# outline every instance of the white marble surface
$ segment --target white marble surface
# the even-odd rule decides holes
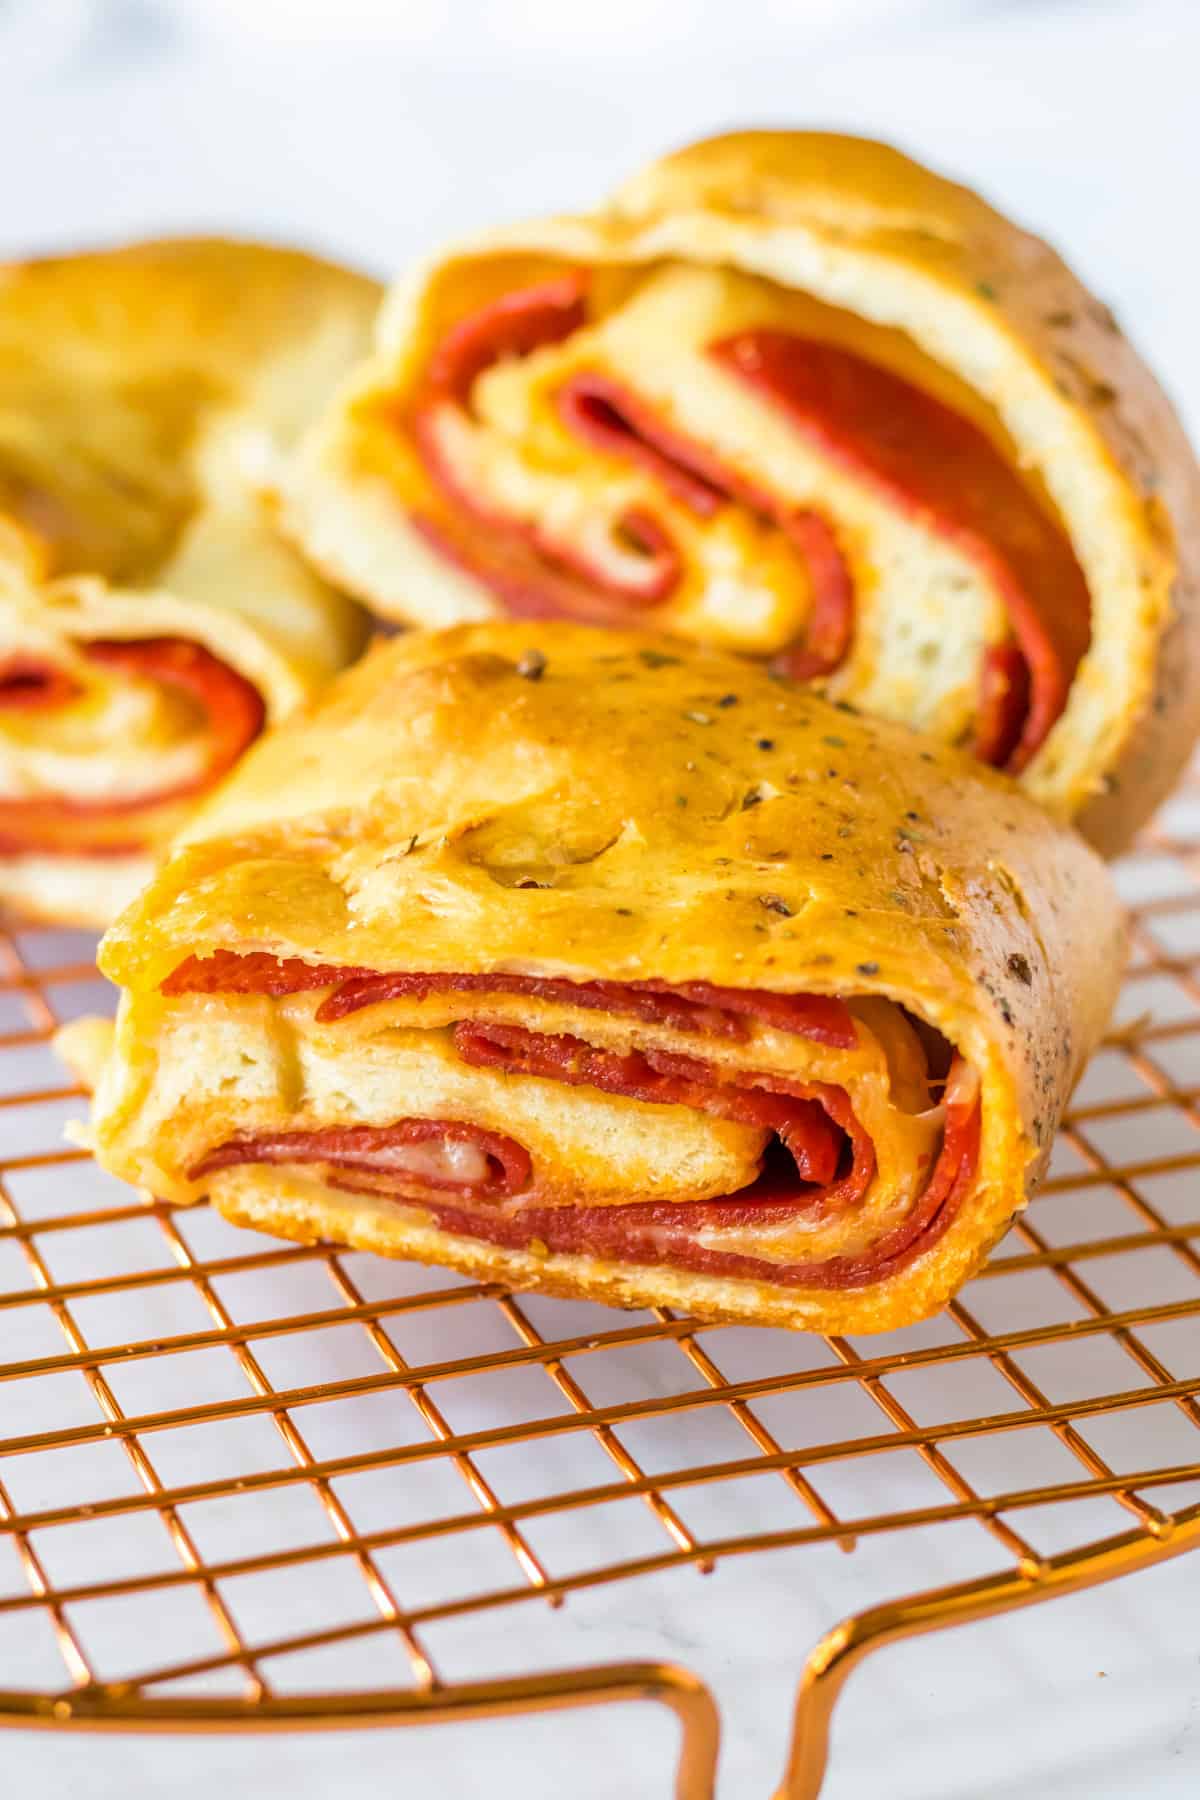
[[[436,238],[490,219],[586,200],[651,151],[725,122],[821,122],[888,134],[979,185],[1061,243],[1157,361],[1194,426],[1200,426],[1194,185],[1200,134],[1195,92],[1200,16],[1189,2],[1039,5],[999,0],[742,1],[724,9],[623,0],[588,9],[551,0],[499,3],[261,0],[0,0],[0,250],[64,246],[118,235],[214,226],[303,238],[385,269]],[[1200,1650],[1195,1629],[1200,1571],[1194,1560],[1027,1615],[886,1653],[855,1678],[840,1710],[828,1800],[1172,1800],[1200,1792]],[[558,1615],[528,1604],[441,1633],[434,1642],[453,1675],[648,1656],[682,1660],[712,1683],[725,1715],[722,1800],[759,1800],[779,1777],[795,1679],[808,1645],[837,1618],[876,1599],[998,1566],[1000,1552],[977,1525],[836,1549],[796,1550],[581,1595]],[[374,1800],[375,1795],[648,1797],[667,1793],[674,1728],[643,1709],[409,1734],[229,1741],[5,1737],[0,1742],[3,1793],[86,1800],[209,1800],[215,1790],[265,1800]],[[921,1501],[921,1471],[881,1472],[877,1462],[850,1465],[840,1484],[847,1510]],[[399,1680],[379,1640],[309,1679]],[[248,1601],[248,1629],[267,1639],[292,1625],[295,1588]],[[720,1355],[760,1369],[788,1354],[777,1336],[722,1335]],[[588,1555],[636,1554],[641,1520],[594,1521]],[[680,1380],[675,1363],[654,1358],[635,1371],[587,1374],[626,1393]],[[147,1662],[146,1624],[130,1619],[114,1628],[113,1665]],[[697,1422],[646,1455],[722,1455]],[[1007,1441],[1001,1486],[1031,1477],[1024,1435]],[[338,1617],[337,1582],[306,1581],[302,1603]],[[369,1527],[390,1516],[395,1492],[358,1496]],[[481,1419],[504,1417],[519,1395],[476,1400]],[[745,1518],[731,1498],[703,1528],[718,1531]],[[408,1578],[445,1582],[451,1572],[434,1558]],[[371,1422],[356,1413],[328,1429],[360,1435]],[[290,1299],[272,1287],[254,1302],[286,1311]],[[333,1345],[328,1374],[358,1373]],[[115,1567],[131,1545],[116,1538],[105,1549]],[[40,1644],[29,1643],[30,1681],[39,1680]],[[466,1578],[489,1579],[464,1550]],[[830,1432],[828,1413],[802,1428]]]

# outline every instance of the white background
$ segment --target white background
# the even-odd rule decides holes
[[[309,242],[386,273],[414,249],[490,220],[586,203],[649,155],[688,136],[735,123],[813,123],[886,135],[974,184],[1059,243],[1159,366],[1194,429],[1200,426],[1196,177],[1200,147],[1200,10],[1186,0],[1042,5],[1028,0],[727,0],[723,5],[640,0],[506,0],[490,5],[432,0],[0,0],[0,251],[70,246],[119,236],[214,227]],[[852,1682],[840,1714],[828,1800],[1125,1800],[1200,1792],[1200,1646],[1195,1565],[1183,1561],[1110,1590],[881,1656]],[[255,1800],[531,1794],[588,1800],[667,1793],[672,1727],[635,1712],[391,1736],[197,1742],[14,1736],[0,1740],[3,1793],[112,1800],[255,1795]],[[702,1585],[695,1576],[603,1590],[550,1621],[496,1615],[479,1627],[466,1659],[483,1674],[512,1662],[662,1656],[687,1662],[715,1686],[725,1718],[724,1800],[759,1800],[780,1774],[793,1683],[810,1642],[848,1609],[998,1562],[998,1552],[956,1560],[953,1534],[876,1544],[853,1557],[795,1552],[733,1564]]]

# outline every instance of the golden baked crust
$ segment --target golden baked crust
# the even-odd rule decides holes
[[[366,635],[360,608],[318,576],[276,530],[269,488],[277,461],[292,448],[330,386],[363,354],[380,294],[375,282],[303,253],[251,244],[199,239],[152,243],[0,266],[0,660],[43,661],[89,676],[82,648],[90,642],[178,638],[202,647],[259,690],[268,721],[284,717],[357,653]],[[89,859],[30,854],[0,858],[0,897],[26,914],[77,923],[106,923],[138,888],[186,808],[180,805],[153,820],[150,851],[91,859],[95,881],[86,880]],[[4,731],[9,715],[0,710],[0,796],[54,794],[57,775],[98,759],[110,764],[116,794],[125,775],[138,779],[174,741],[167,715],[120,728],[98,705],[93,741],[84,741],[77,721],[60,743],[51,713],[39,714],[44,730]]]
[[[399,1259],[451,1267],[468,1276],[514,1288],[628,1308],[666,1306],[705,1320],[827,1332],[871,1333],[902,1328],[939,1311],[949,1297],[981,1267],[1004,1225],[943,1261],[931,1253],[912,1266],[906,1281],[864,1290],[826,1290],[816,1294],[661,1265],[652,1268],[561,1253],[546,1256],[494,1246],[441,1230],[414,1211],[337,1191],[286,1171],[245,1168],[228,1171],[214,1200],[221,1214],[234,1224],[303,1243],[327,1241]]]
[[[1108,1016],[1123,955],[1119,912],[1103,867],[1077,838],[1045,815],[1007,779],[905,730],[841,710],[737,657],[646,635],[504,622],[380,645],[309,708],[264,739],[195,818],[169,863],[105,938],[100,967],[125,990],[115,1048],[100,1086],[95,1118],[96,1151],[108,1168],[171,1198],[189,1199],[208,1189],[230,1216],[293,1236],[317,1234],[635,1305],[654,1295],[711,1315],[878,1330],[937,1308],[981,1260],[1040,1176],[1069,1091]],[[197,1181],[187,1173],[222,1118],[256,1131],[351,1123],[383,1081],[389,1056],[409,1055],[427,1016],[412,1008],[317,1028],[308,995],[276,1003],[259,994],[163,995],[160,984],[186,959],[222,951],[373,970],[517,973],[626,983],[646,980],[893,999],[940,1031],[980,1075],[984,1124],[975,1186],[937,1246],[875,1286],[826,1293],[558,1256],[498,1251],[435,1229],[413,1209],[348,1198],[301,1176],[251,1166]],[[576,1030],[550,1002],[514,1002],[536,1030]],[[492,1086],[491,1113],[467,1115],[500,1130],[516,1092]],[[571,1165],[569,1088],[559,1154]]]
[[[1169,402],[1114,320],[1053,251],[970,193],[881,144],[831,134],[751,131],[697,143],[644,169],[597,211],[510,228],[450,250],[398,282],[381,316],[375,352],[310,439],[286,483],[287,526],[318,563],[385,615],[438,625],[495,615],[498,603],[481,584],[438,558],[408,522],[396,496],[402,457],[386,402],[404,405],[449,327],[501,293],[574,267],[619,271],[660,265],[736,269],[857,316],[945,372],[961,396],[975,396],[981,421],[1045,495],[1069,535],[1092,598],[1092,643],[1072,685],[1068,705],[1021,777],[1030,794],[1110,855],[1123,847],[1170,788],[1200,727],[1200,472]],[[881,709],[909,717],[902,696]]]

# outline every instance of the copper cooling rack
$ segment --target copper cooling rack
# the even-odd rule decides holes
[[[399,1725],[642,1699],[672,1708],[682,1723],[678,1800],[712,1794],[719,1724],[710,1689],[684,1667],[649,1661],[532,1672],[544,1662],[462,1673],[434,1646],[457,1623],[494,1648],[488,1621],[523,1619],[538,1601],[550,1661],[560,1604],[619,1581],[619,1628],[635,1633],[649,1577],[713,1572],[736,1584],[748,1558],[787,1548],[874,1546],[879,1601],[829,1630],[803,1666],[782,1800],[812,1800],[822,1785],[831,1712],[847,1675],[875,1647],[1107,1580],[1200,1543],[1200,787],[1185,790],[1119,874],[1133,914],[1134,952],[1118,1030],[1084,1077],[1043,1194],[943,1319],[912,1332],[852,1341],[700,1327],[667,1312],[626,1314],[521,1296],[428,1270],[233,1232],[206,1210],[145,1206],[62,1141],[63,1120],[82,1110],[48,1046],[59,1021],[107,1002],[84,938],[46,932],[0,932],[0,1640],[0,1724],[187,1730]],[[948,1545],[954,1528],[969,1534],[979,1573],[911,1594],[913,1534]],[[917,1464],[923,1487],[889,1476]]]

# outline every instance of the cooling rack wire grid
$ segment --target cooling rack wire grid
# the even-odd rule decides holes
[[[946,1315],[910,1332],[853,1340],[697,1326],[666,1311],[632,1314],[508,1293],[440,1272],[235,1232],[205,1208],[148,1207],[63,1142],[62,1124],[82,1110],[48,1044],[57,1023],[107,1002],[84,936],[44,931],[0,932],[0,1723],[88,1728],[218,1730],[414,1724],[641,1699],[672,1709],[679,1719],[678,1800],[702,1800],[712,1792],[719,1722],[709,1687],[683,1667],[655,1661],[554,1667],[563,1614],[609,1588],[625,1642],[637,1643],[639,1601],[662,1576],[688,1583],[699,1637],[712,1595],[785,1546],[804,1560],[868,1551],[874,1602],[830,1630],[803,1665],[781,1800],[812,1800],[823,1783],[831,1712],[847,1675],[874,1648],[1136,1571],[1200,1544],[1200,782],[1192,780],[1119,873],[1133,919],[1133,957],[1116,1031],[1080,1086],[1043,1193]],[[912,1593],[914,1567],[968,1575]],[[948,1547],[943,1561],[911,1557],[913,1540]]]

